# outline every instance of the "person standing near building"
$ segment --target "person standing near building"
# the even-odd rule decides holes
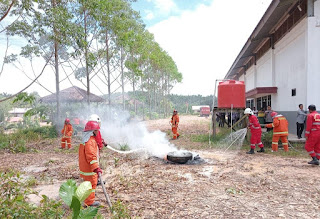
[[[63,129],[61,131],[62,136],[61,143],[61,149],[67,148],[65,147],[67,146],[69,150],[71,147],[71,137],[73,133],[73,128],[71,124],[70,123],[70,119],[66,118],[65,120]]]
[[[320,153],[320,115],[316,110],[316,106],[314,105],[309,105],[308,108],[310,114],[307,117],[306,128],[305,135],[306,139],[305,148],[308,153],[312,158],[312,161],[308,162],[308,164],[319,165]]]
[[[249,121],[248,127],[249,127],[251,132],[250,145],[251,143],[250,148],[251,148],[249,152],[246,153],[249,154],[254,154],[254,150],[257,143],[260,150],[256,152],[265,152],[264,147],[264,146],[261,141],[261,138],[262,132],[260,124],[257,118],[254,114],[252,110],[250,108],[246,108],[244,112],[248,117]]]
[[[95,201],[95,190],[97,185],[98,175],[99,173],[102,174],[102,171],[99,166],[99,150],[98,145],[95,138],[100,130],[100,127],[98,123],[94,121],[88,121],[85,126],[82,138],[82,142],[79,147],[79,162],[80,176],[83,180],[92,182],[91,183],[93,191],[84,202],[88,206],[100,206],[99,202]]]
[[[296,121],[297,129],[297,135],[298,139],[301,139],[302,134],[304,129],[304,125],[307,115],[303,110],[303,104],[299,104],[299,108],[297,112],[297,117]]]
[[[252,109],[254,115],[257,117],[258,117],[258,110],[256,110],[256,107],[253,107],[253,111]]]
[[[179,116],[177,110],[174,110],[173,113],[170,123],[171,123],[173,136],[172,140],[176,140],[180,136],[177,130],[178,130],[179,120]]]
[[[271,115],[273,119],[273,123],[271,124],[266,124],[265,126],[268,128],[273,128],[272,148],[272,152],[277,151],[278,151],[278,144],[280,138],[285,152],[289,151],[288,150],[288,138],[287,140],[288,132],[288,122],[286,118],[282,115],[281,115],[276,112],[272,112]]]
[[[271,106],[267,106],[267,110],[265,112],[265,124],[269,124],[273,122],[273,120],[271,114],[273,111],[271,108]],[[267,132],[271,131],[273,129],[271,128],[267,128]]]

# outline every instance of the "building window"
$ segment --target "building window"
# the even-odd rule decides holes
[[[268,95],[267,102],[267,106],[270,106],[271,108],[271,95]]]
[[[256,104],[257,110],[260,110],[262,107],[262,98],[260,97],[258,98],[257,99],[257,106]]]
[[[292,89],[292,96],[296,96],[296,89],[294,89],[296,88]]]

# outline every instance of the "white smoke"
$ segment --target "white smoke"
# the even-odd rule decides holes
[[[158,130],[153,132],[148,131],[145,123],[140,119],[134,118],[130,116],[129,112],[107,106],[99,106],[97,107],[92,107],[89,109],[84,109],[73,112],[73,115],[88,119],[91,114],[97,114],[101,119],[101,134],[103,139],[107,142],[109,146],[118,149],[122,146],[127,145],[131,151],[132,150],[143,148],[149,156],[155,156],[160,158],[164,158],[167,153],[173,151],[177,151],[177,148],[172,144],[169,141],[166,137],[166,134]]]
[[[138,122],[134,121],[120,125],[115,123],[102,124],[101,134],[112,147],[117,147],[117,145],[127,145],[131,149],[135,149],[144,148],[149,155],[158,157],[163,158],[168,152],[177,150],[175,146],[169,142],[167,138],[166,139],[166,134],[158,130],[153,132],[148,131],[144,122]]]

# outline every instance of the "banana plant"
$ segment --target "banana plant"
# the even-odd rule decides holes
[[[63,183],[60,187],[59,194],[60,198],[64,201],[65,204],[69,206],[73,213],[72,219],[89,219],[94,218],[97,214],[98,210],[99,209],[95,207],[91,207],[85,208],[86,209],[81,208],[81,204],[91,193],[93,191],[91,183],[88,181],[82,182],[77,188],[76,182],[73,180],[68,179],[67,182]]]

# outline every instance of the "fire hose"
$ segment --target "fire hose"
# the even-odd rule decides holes
[[[128,151],[124,151],[118,150],[114,148],[109,145],[106,146],[106,147],[111,150],[118,153],[123,154],[128,154],[137,152],[141,151],[145,151],[146,150],[145,148],[141,148],[135,149]]]

